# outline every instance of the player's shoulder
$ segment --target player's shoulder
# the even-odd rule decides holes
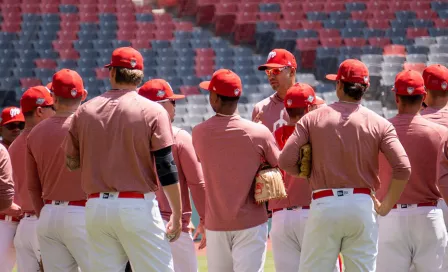
[[[272,95],[271,95],[256,103],[255,102],[254,108],[260,109],[269,104],[272,103],[272,98],[273,98],[275,94],[274,94]]]
[[[419,116],[422,118],[419,118],[420,123],[424,125],[435,132],[439,134],[443,137],[448,133],[448,128],[440,124],[433,122],[422,116]]]
[[[53,122],[53,117],[51,117],[44,120],[43,120],[33,127],[33,128],[29,133],[27,137],[27,139],[29,139],[35,135],[37,135],[46,130],[47,128],[47,127],[51,126],[52,120]],[[45,132],[48,133],[48,131]]]
[[[272,135],[271,131],[264,125],[260,123],[256,123],[252,121],[243,118],[239,118],[242,130],[243,128],[247,134],[253,137],[260,137],[265,138],[267,134],[268,135]]]

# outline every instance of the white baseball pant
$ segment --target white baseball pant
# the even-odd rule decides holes
[[[174,242],[170,243],[171,250],[173,258],[174,270],[176,272],[198,272],[198,265],[197,261],[196,250],[193,239],[191,233],[182,232],[178,239]],[[165,220],[164,222],[165,226],[167,223]]]
[[[302,209],[300,206],[299,208],[291,210],[284,209],[273,213],[271,227],[270,236],[272,243],[272,250],[276,271],[289,272],[297,272],[299,268],[302,246],[306,223],[309,215],[309,209]],[[340,272],[339,261],[337,261],[333,272]]]
[[[16,251],[17,268],[17,272],[22,272],[39,271],[40,269],[39,263],[41,258],[36,229],[37,229],[38,218],[35,215],[25,214],[23,218],[19,222],[14,239],[14,244]]]
[[[100,198],[91,198],[87,201],[86,208],[86,225],[88,237],[89,253],[91,256],[91,271],[97,271],[120,272],[124,271],[128,260],[131,262],[133,271],[140,272],[146,271],[169,272],[173,272],[173,263],[170,246],[166,235],[165,228],[154,193],[149,193],[145,194],[145,198],[118,198],[118,192],[111,192],[109,193],[100,193]]]
[[[85,207],[79,206],[69,206],[68,202],[58,201],[51,204],[46,204],[42,209],[37,227],[38,240],[40,246],[44,269],[51,272],[78,272],[78,267],[85,272],[91,271],[90,266],[88,253],[87,236],[85,221]]]
[[[14,238],[18,224],[18,222],[13,222],[11,216],[6,216],[5,220],[0,220],[0,272],[11,272],[15,265],[16,261],[16,254],[13,241],[14,241]]]
[[[263,223],[263,224],[247,229],[236,231],[216,231],[206,230],[207,244],[207,260],[208,270],[212,272],[227,272],[231,271],[246,272],[263,272],[266,255],[268,227],[267,223]]]
[[[392,210],[387,216],[379,218],[379,236],[377,266],[377,272],[408,272],[412,264],[414,265],[414,271],[430,272],[443,271],[448,271],[448,265],[446,261],[448,237],[446,227],[444,223],[442,210],[435,207],[418,207],[414,204],[412,205],[397,205],[397,208]]]
[[[443,216],[446,228],[448,229],[448,207],[445,201],[443,200],[445,199],[440,199],[438,202],[438,203],[437,207],[441,209],[443,213]]]
[[[332,189],[334,195],[315,199],[312,202],[305,231],[299,268],[299,272],[316,272],[333,271],[339,252],[343,256],[344,266],[346,271],[355,272],[375,272],[376,264],[378,233],[377,215],[370,195],[364,194],[353,194],[353,189],[345,188],[339,189]]]

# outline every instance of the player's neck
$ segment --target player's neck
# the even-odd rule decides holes
[[[276,92],[279,98],[284,99],[289,88],[290,88],[295,84],[295,80],[292,80],[290,85],[288,87],[277,90]]]
[[[130,84],[113,83],[111,81],[111,90],[136,90],[137,88],[137,86]]]
[[[79,104],[72,105],[58,104],[56,108],[56,112],[54,116],[57,117],[66,117],[70,116],[75,113],[77,109],[79,106]]]
[[[219,108],[216,112],[217,115],[226,116],[231,116],[238,115],[239,113],[237,107],[228,107],[222,106],[224,107]]]
[[[420,114],[420,110],[421,106],[419,105],[397,105],[398,110],[398,114],[414,115],[418,115]]]
[[[446,107],[448,104],[448,97],[442,97],[434,98],[430,96],[428,96],[425,101],[425,102],[427,105],[427,106],[432,108],[439,109]]]

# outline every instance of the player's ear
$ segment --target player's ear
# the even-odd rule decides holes
[[[291,67],[290,70],[290,77],[295,77],[296,75],[296,69],[293,67]]]
[[[399,101],[399,98],[397,94],[395,94],[395,101],[398,105]]]
[[[81,101],[85,101],[87,97],[88,93],[87,90],[84,90],[82,96]]]

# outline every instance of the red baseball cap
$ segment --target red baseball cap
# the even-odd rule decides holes
[[[52,86],[52,82],[49,82],[46,86],[47,89],[51,90]]]
[[[258,70],[265,70],[269,68],[279,68],[289,66],[287,67],[292,67],[297,69],[297,65],[296,60],[293,54],[288,51],[284,49],[274,49],[268,54],[267,63],[258,67]]]
[[[237,74],[230,70],[224,69],[220,69],[215,72],[212,77],[211,81],[204,81],[199,84],[200,88],[210,91],[223,96],[230,97],[237,97],[241,96],[242,92],[242,85],[240,77]]]
[[[423,77],[419,72],[411,70],[406,70],[397,74],[395,80],[394,86],[391,90],[397,93],[395,94],[402,95],[418,95],[425,94],[426,92]]]
[[[369,84],[369,72],[367,66],[362,62],[358,60],[354,59],[347,59],[340,64],[337,75],[335,74],[330,74],[326,75],[326,78],[333,81],[340,80],[344,82],[354,83]]]
[[[321,105],[326,103],[325,100],[318,96],[316,96],[315,103],[312,104],[315,105]]]
[[[297,83],[288,89],[284,99],[285,108],[304,108],[310,105],[316,105],[317,101],[315,92],[313,88],[309,85],[304,83]]]
[[[49,106],[53,105],[53,99],[52,99],[50,91],[44,86],[37,86],[29,88],[27,91],[26,90],[23,94],[20,101],[21,108],[24,113],[31,111],[38,107]]]
[[[152,79],[147,82],[142,86],[138,90],[138,94],[150,100],[155,101],[174,100],[178,100],[186,97],[183,95],[174,94],[173,90],[168,82],[162,79]]]
[[[448,91],[448,68],[442,65],[438,64],[434,64],[424,69],[423,73],[423,77],[426,89],[430,90],[439,91]]]
[[[69,69],[62,69],[54,74],[52,84],[50,89],[56,96],[66,98],[77,98],[82,97],[85,92],[82,78],[77,72]]]
[[[112,54],[111,63],[104,66],[107,68],[110,67],[122,67],[130,69],[143,70],[143,58],[139,51],[131,47],[122,47],[114,50]]]
[[[25,119],[23,114],[20,108],[14,107],[8,107],[4,109],[3,110],[1,114],[2,122],[1,120],[0,126],[2,126],[12,122],[25,122]]]

